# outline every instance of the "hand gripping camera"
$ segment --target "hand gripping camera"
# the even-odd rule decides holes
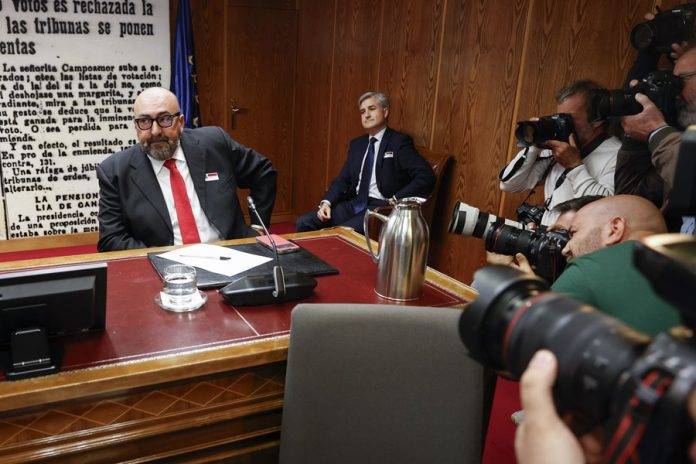
[[[613,90],[595,90],[588,97],[588,116],[590,121],[599,121],[614,117],[618,117],[637,114],[643,110],[642,105],[634,99],[637,92],[646,95],[661,111],[667,121],[675,121],[677,116],[677,98],[681,92],[683,84],[679,78],[668,72],[662,71],[654,71],[647,76],[627,92],[621,89]]]

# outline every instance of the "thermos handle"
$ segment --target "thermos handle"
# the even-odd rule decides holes
[[[388,222],[388,217],[372,210],[367,209],[363,221],[365,236],[367,242],[367,246],[370,253],[376,264],[379,260],[381,249],[379,253],[375,254],[372,248],[368,226],[370,217],[373,216],[380,220],[384,222]]]

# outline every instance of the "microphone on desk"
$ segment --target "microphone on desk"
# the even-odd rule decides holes
[[[247,200],[249,211],[253,212],[272,246],[275,258],[275,265],[272,273],[259,275],[246,276],[232,282],[219,291],[227,302],[237,306],[256,305],[264,305],[304,298],[313,294],[317,281],[312,277],[306,274],[298,272],[285,272],[280,263],[280,258],[276,244],[259,214],[252,198],[248,195]]]

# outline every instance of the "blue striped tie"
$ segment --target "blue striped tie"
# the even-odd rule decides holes
[[[367,207],[369,195],[369,190],[375,155],[374,146],[378,138],[373,137],[370,138],[368,150],[363,164],[358,193],[353,210],[356,215],[364,211]]]

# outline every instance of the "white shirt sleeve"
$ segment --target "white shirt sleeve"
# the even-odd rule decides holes
[[[505,178],[510,175],[518,161],[523,159],[525,150],[521,150],[506,167],[503,171],[501,178],[507,180],[500,182],[500,189],[509,192],[518,192],[528,190],[534,188],[540,181],[549,164],[554,160],[549,150],[543,150],[534,146],[529,148],[526,159],[513,175],[508,179]]]

